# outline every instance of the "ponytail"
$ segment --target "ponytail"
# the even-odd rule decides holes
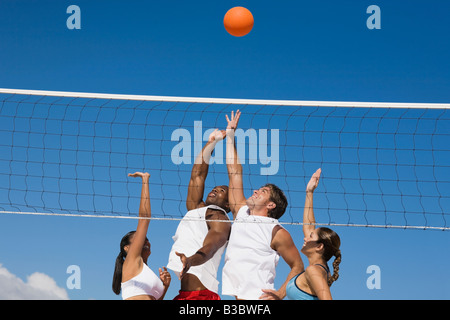
[[[125,258],[122,252],[120,252],[116,259],[114,273],[113,277],[112,288],[113,292],[117,295],[119,295],[121,291],[122,273],[123,261],[124,263]]]
[[[122,275],[123,264],[125,260],[127,253],[124,248],[126,246],[130,244],[130,240],[131,236],[136,232],[134,231],[130,231],[132,232],[127,233],[122,239],[120,243],[120,252],[117,257],[116,259],[114,272],[113,276],[112,287],[113,292],[117,295],[119,295],[121,291]]]
[[[318,242],[323,244],[324,246],[323,258],[328,262],[331,258],[331,257],[335,256],[335,260],[333,262],[333,274],[328,280],[328,285],[331,286],[333,282],[339,278],[339,266],[341,262],[340,239],[336,232],[330,229],[325,227],[318,228],[318,234],[319,238]]]
[[[331,286],[333,282],[337,280],[339,277],[339,266],[341,262],[341,253],[339,249],[335,254],[335,259],[333,262],[333,274],[328,280],[328,285]]]

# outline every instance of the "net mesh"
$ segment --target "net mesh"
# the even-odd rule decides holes
[[[315,194],[315,209],[317,222],[325,225],[370,226],[448,230],[448,209],[450,205],[450,112],[444,108],[417,108],[330,106],[278,105],[173,101],[155,101],[16,94],[0,94],[0,212],[11,213],[57,214],[118,217],[137,217],[140,195],[140,182],[126,177],[129,172],[146,171],[151,174],[150,185],[153,219],[181,219],[186,212],[185,202],[191,170],[196,156],[208,139],[209,133],[215,128],[226,129],[225,114],[238,109],[242,111],[236,142],[244,173],[244,193],[247,197],[265,183],[275,183],[285,192],[290,204],[280,222],[301,224],[306,185],[315,169],[322,168],[322,177]],[[229,182],[225,160],[225,143],[218,143],[210,165],[205,191]]]

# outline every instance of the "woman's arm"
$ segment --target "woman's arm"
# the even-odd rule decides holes
[[[313,204],[313,194],[318,185],[321,173],[320,167],[312,176],[306,187],[306,196],[304,209],[303,220],[303,232],[306,237],[315,229],[315,223],[316,223],[314,215]]]
[[[149,180],[150,174],[148,173],[136,172],[132,174],[128,174],[129,177],[142,177],[142,182],[141,195],[139,211],[139,217],[144,219],[139,219],[136,231],[132,242],[128,250],[126,258],[124,264],[124,268],[129,267],[133,268],[136,267],[140,270],[140,263],[137,264],[133,262],[139,262],[141,257],[141,253],[147,236],[147,233],[151,215],[151,209],[149,191]]]

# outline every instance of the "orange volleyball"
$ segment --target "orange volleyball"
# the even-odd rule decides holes
[[[243,7],[234,7],[227,11],[224,17],[224,26],[227,32],[232,35],[236,37],[241,37],[246,35],[252,30],[254,23],[254,19],[252,13],[247,9]]]

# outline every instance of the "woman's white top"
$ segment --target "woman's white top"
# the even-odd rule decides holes
[[[122,295],[123,300],[127,299],[131,297],[142,295],[148,295],[152,296],[156,299],[159,299],[162,295],[164,291],[164,287],[162,282],[158,276],[143,262],[143,268],[141,272],[130,280],[121,283],[121,287]]]

